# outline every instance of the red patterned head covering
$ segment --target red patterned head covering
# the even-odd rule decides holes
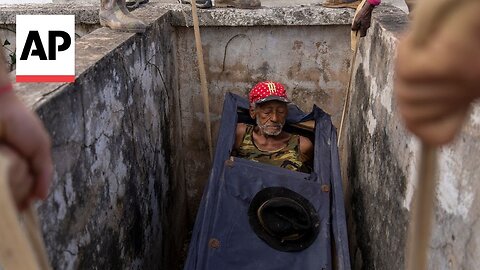
[[[290,102],[287,95],[285,88],[281,83],[269,81],[259,83],[253,87],[249,94],[249,100],[250,104],[257,104],[273,100],[281,101],[286,103]]]

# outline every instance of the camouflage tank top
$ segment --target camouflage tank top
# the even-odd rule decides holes
[[[300,154],[300,139],[299,135],[291,135],[291,136],[286,146],[280,149],[272,151],[264,151],[259,149],[255,144],[253,140],[253,134],[254,126],[250,125],[247,125],[246,131],[241,144],[239,148],[235,151],[234,155],[241,158],[268,164],[284,168],[294,171],[296,171],[303,166]]]

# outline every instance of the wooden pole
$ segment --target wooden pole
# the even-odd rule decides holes
[[[207,85],[206,73],[205,68],[203,56],[203,50],[202,46],[199,26],[199,22],[197,13],[196,0],[191,0],[192,11],[192,15],[194,30],[195,40],[197,55],[199,71],[201,86],[201,91],[203,99],[204,115],[204,120],[206,124],[206,133],[208,144],[210,159],[213,163],[213,146],[211,129],[211,125],[209,103],[209,95]]]
[[[428,266],[428,252],[431,235],[433,215],[435,203],[435,197],[437,162],[437,151],[436,147],[432,147],[422,143],[420,166],[418,177],[417,188],[415,193],[413,209],[412,209],[407,242],[407,248],[406,252],[407,258],[406,269],[411,270],[426,270]]]
[[[353,52],[350,64],[349,79],[347,90],[345,94],[343,107],[340,125],[338,131],[337,144],[339,148],[343,133],[345,119],[347,114],[348,114],[351,92],[353,85],[352,83],[354,75],[354,67],[359,47],[360,38],[358,35],[358,31],[351,31],[351,49]],[[355,18],[359,12],[366,3],[367,0],[363,0],[358,5],[354,17]]]
[[[24,223],[26,232],[38,260],[40,268],[41,269],[47,270],[51,269],[50,263],[46,249],[39,221],[38,215],[36,209],[32,204],[24,211],[23,215]]]
[[[344,124],[346,116],[349,110],[349,108],[351,93],[353,85],[352,80],[353,82],[354,76],[354,66],[358,51],[360,42],[358,40],[354,41],[355,45],[350,64],[350,73],[348,85],[346,93],[345,93],[343,109],[339,128],[338,133],[337,144],[340,149],[340,147],[341,139],[343,134]],[[359,39],[357,35],[355,35],[355,39]]]
[[[11,194],[8,173],[10,162],[6,157],[0,154],[0,249],[0,265],[6,270],[47,270],[51,269],[38,221],[38,216],[33,205],[30,205],[23,214],[23,223],[25,231],[22,228],[17,209]],[[0,125],[0,140],[2,136],[2,131]]]

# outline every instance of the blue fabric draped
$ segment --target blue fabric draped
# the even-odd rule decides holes
[[[336,142],[336,132],[329,115],[316,106],[307,115],[297,107],[290,104],[286,127],[292,129],[293,124],[310,120],[316,121],[313,137],[314,145],[314,157],[313,172],[309,174],[290,171],[285,169],[238,158],[231,158],[230,154],[234,144],[237,121],[248,121],[248,117],[242,120],[239,111],[248,110],[248,100],[228,92],[225,98],[221,122],[214,159],[208,182],[205,188],[193,231],[187,259],[184,270],[262,270],[295,269],[307,270],[332,269],[333,260],[336,260],[337,269],[350,269],[350,261],[348,249],[348,241],[338,153]],[[321,223],[320,232],[312,245],[301,252],[283,252],[272,248],[262,241],[250,227],[248,219],[248,207],[255,194],[264,188],[275,186],[285,187],[300,194],[310,201],[317,211]]]

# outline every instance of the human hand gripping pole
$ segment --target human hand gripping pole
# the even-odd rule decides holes
[[[440,136],[430,139],[430,144],[425,141],[422,142],[417,188],[413,202],[406,251],[406,270],[423,270],[428,268],[428,252],[430,240],[435,202],[435,191],[437,184],[437,149],[435,145],[439,145],[451,139],[455,134],[459,132],[469,110],[468,106],[460,106],[446,114],[442,108],[443,114],[435,113],[429,122],[424,122],[423,125],[429,125],[424,130],[432,130],[432,127],[448,135]],[[448,30],[452,33],[451,40],[465,36],[466,30],[465,16],[458,10],[466,8],[465,2],[472,4],[475,0],[424,0],[419,3],[411,31],[404,42],[411,42],[413,49],[422,49],[429,45],[429,50],[434,50],[438,43],[432,45],[429,39],[436,35],[442,30]],[[414,127],[417,133],[424,138],[433,138],[423,131],[418,131],[418,125]],[[435,79],[423,82],[432,85]],[[402,65],[398,65],[397,72],[401,71]],[[456,55],[455,51],[446,53],[450,55]],[[437,89],[436,95],[442,94],[441,90]],[[397,87],[406,87],[397,82]],[[399,104],[405,107],[409,104]],[[446,55],[439,55],[440,59]],[[412,61],[417,61],[414,56]],[[407,109],[403,108],[404,114]],[[443,74],[441,69],[439,74]]]
[[[10,185],[7,172],[11,161],[4,155],[0,153],[0,240],[0,265],[6,270],[15,270],[19,269],[26,270],[47,270],[51,269],[42,235],[40,229],[37,212],[32,203],[24,210],[22,214],[24,229],[22,229],[22,224],[19,219],[19,215],[10,190]],[[2,136],[2,128],[0,124],[0,139]]]

